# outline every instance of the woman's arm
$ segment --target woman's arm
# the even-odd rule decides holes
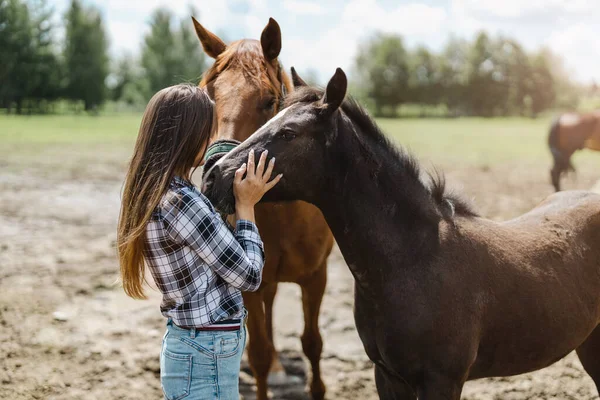
[[[269,190],[281,179],[281,174],[269,182],[276,161],[272,158],[265,172],[267,152],[263,152],[255,168],[254,152],[250,151],[248,162],[236,171],[233,187],[236,203],[236,228],[233,234],[219,215],[208,206],[199,195],[193,193],[185,193],[182,198],[172,203],[173,209],[166,213],[165,220],[168,232],[175,241],[182,242],[191,248],[218,274],[231,285],[244,291],[255,291],[260,286],[264,261],[264,250],[262,241],[255,223],[254,206],[262,197]]]
[[[174,241],[187,245],[216,273],[231,285],[243,291],[256,291],[260,285],[262,277],[262,269],[264,265],[264,254],[263,245],[256,226],[253,221],[238,220],[235,233],[231,232],[221,217],[210,208],[198,194],[186,190],[180,198],[172,200],[170,209],[165,211],[164,218],[166,230]]]

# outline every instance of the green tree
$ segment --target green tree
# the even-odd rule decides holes
[[[32,38],[33,33],[29,10],[26,4],[18,0],[2,0],[0,4],[0,61],[0,99],[9,112],[14,103],[17,108],[17,113],[21,112],[23,102],[32,90],[32,84],[29,79],[35,62]]]
[[[178,59],[178,65],[179,69],[178,74],[179,78],[183,81],[198,84],[206,65],[206,57],[204,52],[198,39],[192,24],[188,19],[183,19],[180,23],[176,36],[178,43],[178,52],[176,55]],[[199,15],[193,10],[190,15]]]
[[[542,48],[538,54],[546,59],[546,64],[550,71],[554,82],[555,99],[554,106],[564,109],[576,109],[579,103],[582,88],[577,83],[572,80],[574,73],[566,68],[563,58],[546,48]]]
[[[436,105],[441,103],[441,68],[439,58],[424,47],[420,47],[410,54],[409,59],[410,77],[409,75],[410,97],[410,102],[426,105]]]
[[[113,82],[111,89],[111,98],[116,101],[120,101],[130,105],[144,105],[147,100],[147,96],[150,91],[148,87],[148,83],[144,76],[143,71],[137,59],[129,55],[125,55],[118,61],[112,76]]]
[[[205,66],[205,55],[201,48],[190,21],[186,20],[181,21],[177,29],[172,28],[173,15],[167,9],[157,9],[152,15],[150,25],[150,31],[144,39],[142,51],[141,62],[147,82],[148,93],[146,94],[147,98],[151,97],[154,93],[166,87],[182,82],[189,82],[198,83]]]
[[[529,95],[531,103],[531,112],[534,117],[539,113],[553,106],[556,98],[555,84],[547,56],[543,52],[533,56],[532,60],[529,90]]]
[[[84,102],[84,107],[86,111],[94,109],[103,103],[106,98],[107,92],[105,82],[109,69],[109,59],[106,51],[108,45],[101,15],[98,10],[92,7],[85,8],[79,0],[72,0],[71,5],[66,15],[66,45],[64,53],[65,63],[68,73],[65,94],[67,98],[74,100],[80,100]]]
[[[135,60],[130,54],[125,55],[117,61],[114,71],[112,75],[113,81],[110,98],[115,101],[121,100],[123,96],[124,88],[136,79],[137,77],[134,70],[135,66]]]
[[[469,112],[474,115],[490,117],[494,115],[499,105],[504,103],[502,92],[503,86],[502,82],[505,78],[501,71],[497,69],[497,60],[493,58],[493,42],[486,33],[482,32],[478,35],[469,53],[469,67],[467,92]]]
[[[176,54],[176,43],[175,36],[171,27],[171,23],[172,15],[167,9],[158,9],[152,14],[150,25],[150,31],[144,39],[141,60],[149,90],[148,97],[163,88],[171,85],[177,82],[176,77],[178,69]]]
[[[392,116],[396,115],[397,107],[409,99],[408,89],[409,73],[407,55],[401,36],[385,34],[378,34],[359,48],[358,54],[355,61],[355,67],[363,94],[370,99],[374,107],[374,113],[378,116],[387,115]]]
[[[502,115],[525,115],[527,110],[526,100],[529,90],[529,83],[531,72],[529,58],[521,46],[515,41],[510,39],[500,38],[495,44],[492,58],[493,58],[500,77],[501,86],[499,92],[500,111]]]
[[[33,70],[30,79],[32,83],[32,89],[29,94],[39,111],[40,108],[40,102],[45,101],[46,103],[58,99],[61,94],[63,80],[64,76],[54,40],[54,31],[55,27],[52,22],[53,9],[48,6],[46,0],[38,0],[34,1],[30,1],[30,7],[32,11],[32,26],[33,32],[32,37],[34,52]]]
[[[442,101],[453,115],[463,115],[467,113],[468,105],[467,101],[468,69],[469,71],[468,57],[470,49],[469,43],[462,39],[450,38],[439,59],[440,77],[440,93]]]

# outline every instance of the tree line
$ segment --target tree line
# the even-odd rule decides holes
[[[133,105],[144,105],[155,92],[165,87],[185,81],[197,83],[205,67],[205,58],[190,21],[186,19],[178,22],[167,9],[157,9],[150,18],[151,30],[143,39],[140,57],[125,55],[111,61],[108,50],[109,44],[103,17],[97,7],[86,5],[80,0],[72,0],[67,11],[59,19],[61,23],[54,23],[55,12],[46,0],[0,0],[0,90],[0,107],[9,112],[50,112],[57,100],[67,100],[75,110],[95,111],[107,101],[117,101]],[[60,32],[64,32],[64,40],[59,40]],[[59,31],[60,24],[65,28]]]
[[[143,106],[156,91],[181,81],[197,83],[208,63],[189,19],[177,20],[168,9],[158,8],[150,18],[150,30],[143,38],[139,55],[123,55],[111,60],[105,22],[99,10],[78,0],[72,0],[66,12],[58,18],[47,0],[0,0],[0,107],[9,112],[51,112],[58,100],[66,101],[75,110],[95,111],[107,101],[134,106]],[[487,116],[525,115],[533,116],[552,107],[575,108],[581,88],[571,80],[559,57],[546,49],[528,53],[516,40],[503,37],[491,37],[482,31],[473,41],[451,38],[443,50],[436,54],[425,47],[407,49],[400,35],[378,34],[359,45],[351,77],[354,84],[352,92],[367,105],[376,116],[396,116],[405,104],[418,105],[422,110],[443,108],[445,114]],[[199,14],[190,8],[190,16]]]
[[[561,58],[546,48],[529,53],[515,40],[501,36],[493,37],[481,31],[472,42],[452,37],[441,52],[435,54],[423,46],[412,50],[406,49],[401,36],[390,34],[378,34],[368,40],[360,46],[354,65],[357,96],[368,104],[376,116],[396,116],[400,107],[405,104],[415,104],[432,107],[443,106],[449,115],[487,116],[506,116],[510,115],[535,116],[541,112],[554,107],[572,109],[576,107],[582,89],[570,77]]]

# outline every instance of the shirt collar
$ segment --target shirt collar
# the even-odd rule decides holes
[[[177,187],[188,187],[193,188],[194,186],[191,182],[182,178],[178,176],[175,176],[170,184]]]

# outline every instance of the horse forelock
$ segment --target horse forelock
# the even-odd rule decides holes
[[[259,88],[261,94],[268,92],[273,93],[278,99],[282,99],[284,95],[283,89],[291,91],[291,83],[281,65],[277,62],[273,63],[266,60],[263,54],[261,46],[259,41],[251,39],[242,39],[231,44],[219,55],[213,64],[204,74],[200,84],[201,87],[206,86],[217,79],[220,74],[227,70],[237,70],[241,72],[247,81]]]

